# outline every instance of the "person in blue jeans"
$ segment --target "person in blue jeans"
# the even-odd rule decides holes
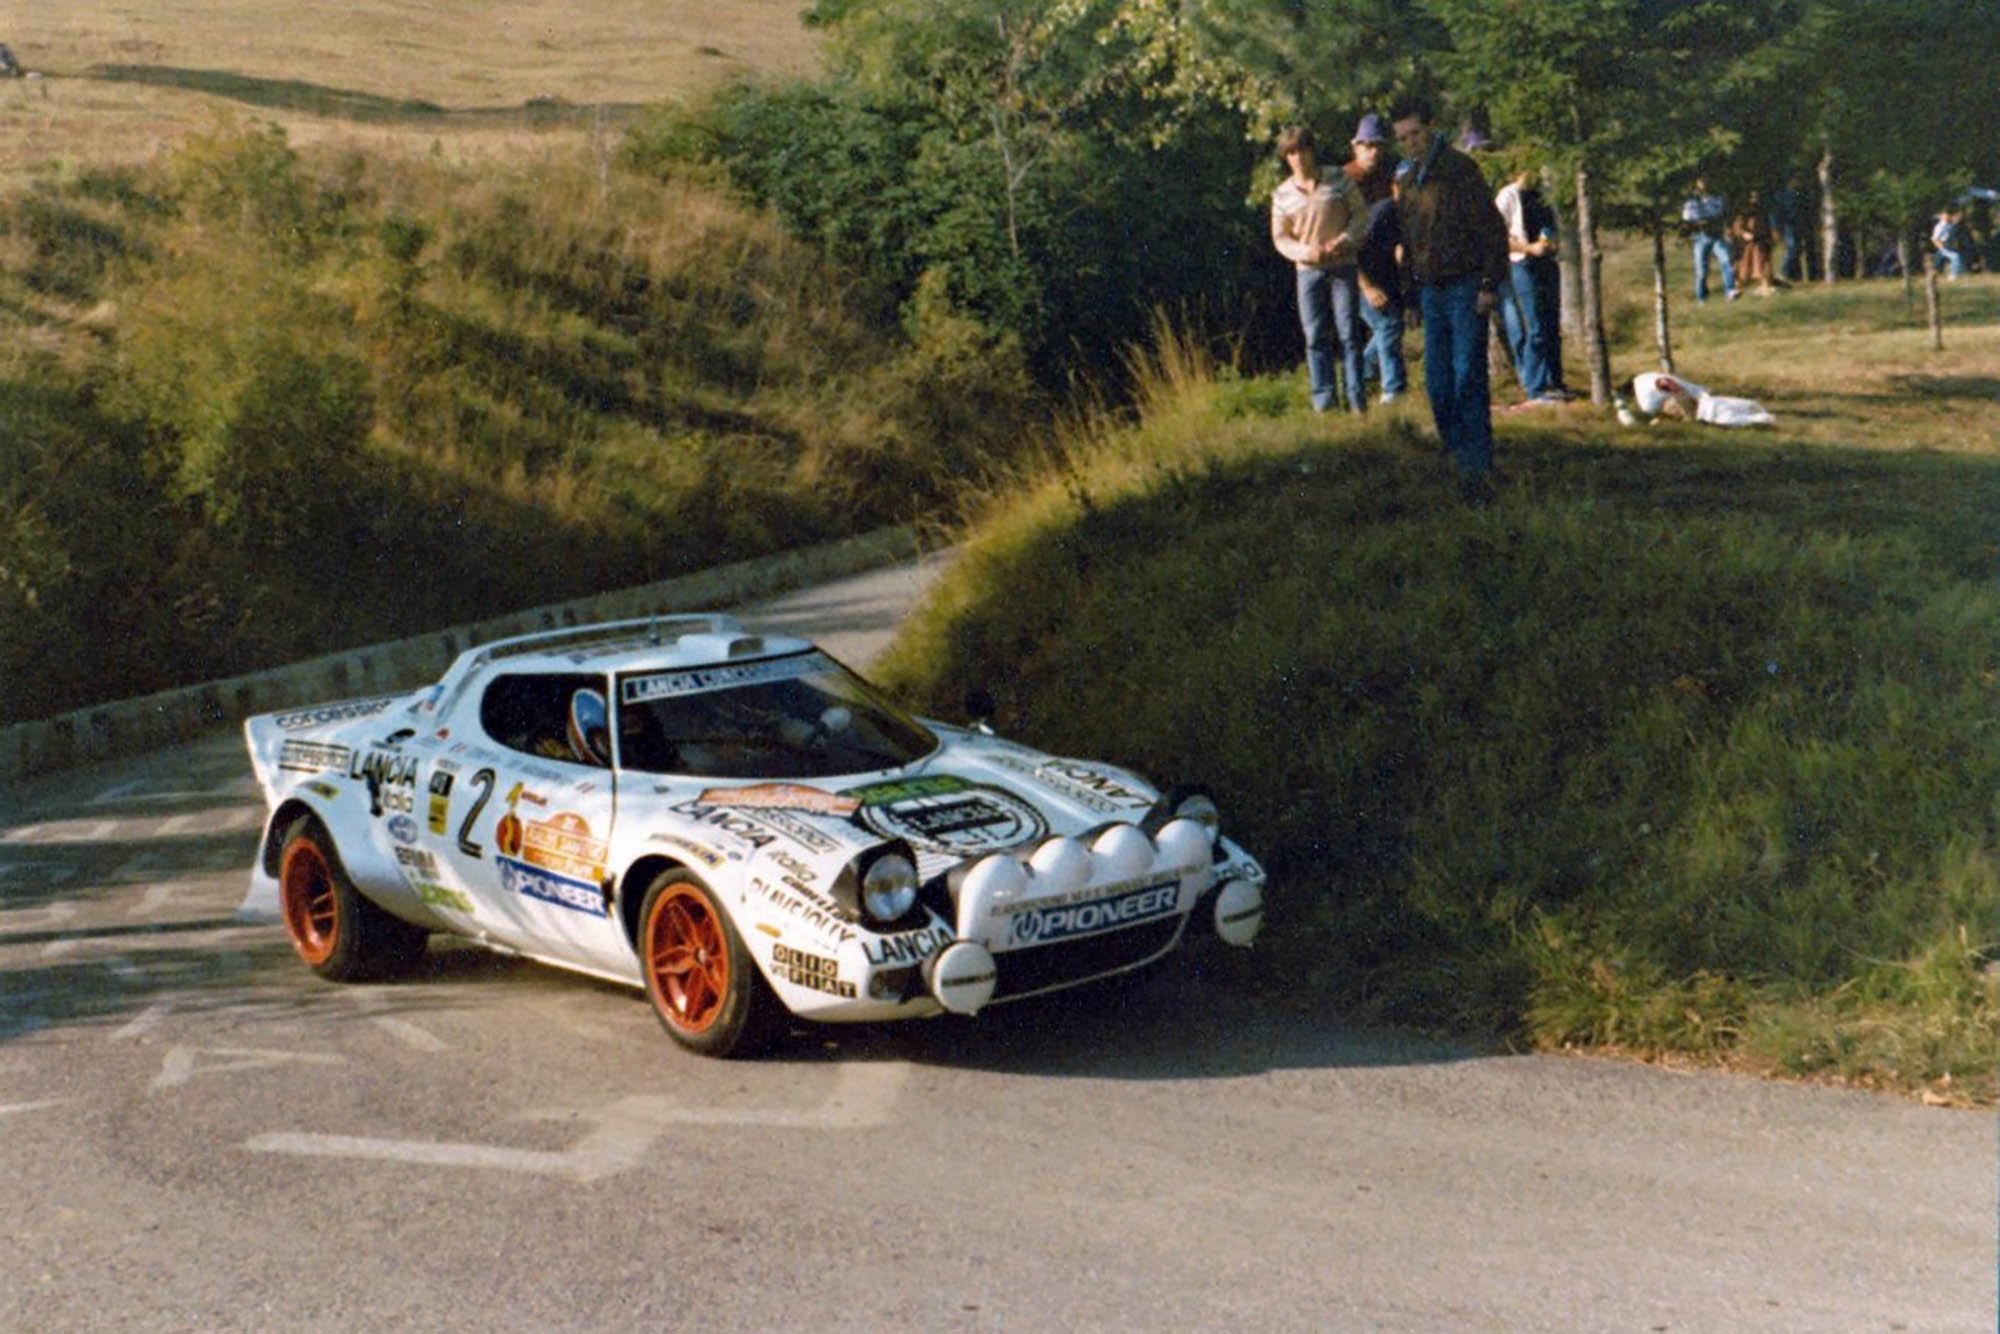
[[[1413,166],[1399,189],[1397,207],[1404,243],[1406,268],[1415,287],[1423,321],[1425,386],[1441,441],[1455,463],[1462,500],[1480,506],[1492,500],[1493,442],[1487,364],[1488,321],[1508,268],[1507,232],[1480,167],[1433,129],[1427,104],[1411,101],[1399,111],[1393,124],[1397,145]]]
[[[1555,214],[1532,183],[1532,173],[1524,166],[1512,172],[1494,202],[1507,226],[1510,257],[1509,278],[1499,291],[1504,334],[1522,390],[1531,400],[1560,401],[1568,399],[1561,364],[1560,277]]]
[[[1707,300],[1709,258],[1713,255],[1718,262],[1726,298],[1733,301],[1740,296],[1727,234],[1727,215],[1725,199],[1720,195],[1710,192],[1705,177],[1696,177],[1692,194],[1683,204],[1681,218],[1683,229],[1692,239],[1695,301],[1699,304]]]
[[[1371,112],[1361,118],[1351,144],[1354,158],[1342,169],[1356,187],[1368,209],[1368,226],[1357,264],[1357,283],[1362,299],[1360,313],[1369,333],[1362,355],[1364,378],[1380,380],[1382,404],[1395,402],[1408,386],[1402,345],[1405,311],[1399,268],[1400,229],[1393,200],[1395,175],[1383,117]]]
[[[1273,246],[1294,265],[1298,311],[1305,343],[1312,407],[1325,412],[1335,405],[1334,357],[1340,356],[1342,385],[1350,412],[1363,412],[1361,303],[1356,281],[1356,261],[1369,219],[1358,192],[1343,172],[1322,172],[1310,130],[1292,126],[1281,133],[1276,148],[1291,172],[1273,191],[1270,225]]]

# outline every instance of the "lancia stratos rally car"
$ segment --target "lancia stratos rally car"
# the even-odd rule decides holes
[[[754,1052],[792,1016],[824,1022],[957,1014],[1136,968],[1173,950],[1190,926],[1247,947],[1262,925],[1264,871],[1219,831],[1216,804],[1197,788],[1160,791],[1118,767],[1046,755],[990,733],[912,718],[810,642],[751,634],[727,616],[674,616],[529,635],[467,650],[436,684],[408,696],[362,699],[254,717],[244,723],[248,748],[270,808],[245,915],[280,916],[298,956],[322,978],[369,979],[411,962],[434,931],[644,989],[671,1037],[698,1053]]]

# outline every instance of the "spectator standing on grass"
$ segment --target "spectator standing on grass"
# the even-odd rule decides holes
[[[1509,280],[1499,291],[1505,338],[1523,390],[1531,400],[1562,401],[1568,398],[1561,371],[1560,274],[1555,215],[1533,183],[1531,172],[1524,166],[1513,171],[1494,202],[1508,230]]]
[[[1772,266],[1773,236],[1759,192],[1753,189],[1747,197],[1746,204],[1731,223],[1732,236],[1742,248],[1741,278],[1746,285],[1754,284],[1758,295],[1769,296],[1776,290]]]
[[[1698,304],[1706,302],[1708,289],[1708,267],[1711,254],[1718,261],[1726,298],[1736,300],[1739,292],[1725,227],[1727,213],[1725,199],[1719,194],[1710,192],[1705,177],[1696,177],[1691,195],[1682,206],[1681,219],[1684,232],[1691,237],[1694,272],[1694,297]]]
[[[1487,359],[1488,318],[1508,277],[1507,232],[1480,168],[1432,127],[1430,107],[1420,101],[1403,105],[1394,118],[1395,141],[1413,166],[1401,183],[1398,204],[1408,271],[1423,319],[1426,390],[1441,440],[1457,467],[1462,498],[1481,505],[1491,498],[1492,436]]]
[[[1297,304],[1305,345],[1313,410],[1328,411],[1335,403],[1334,358],[1340,357],[1342,386],[1351,413],[1364,411],[1361,353],[1363,339],[1356,265],[1368,222],[1367,209],[1345,173],[1323,173],[1310,130],[1291,126],[1280,134],[1276,148],[1291,172],[1273,192],[1270,227],[1273,244],[1294,265]]]
[[[1395,173],[1382,118],[1372,112],[1361,117],[1352,142],[1353,158],[1342,170],[1354,185],[1368,211],[1368,227],[1359,255],[1357,279],[1362,301],[1360,313],[1370,333],[1363,353],[1364,377],[1372,371],[1380,377],[1382,404],[1394,402],[1407,388],[1407,372],[1402,349],[1404,306],[1399,269],[1400,232],[1394,200]]]
[[[1936,218],[1929,239],[1935,254],[1936,269],[1950,280],[1954,281],[1966,272],[1965,245],[1962,223],[1963,211],[1956,205],[1948,205]]]
[[[1808,275],[1801,240],[1808,232],[1807,206],[1799,173],[1788,175],[1786,182],[1773,194],[1771,221],[1777,239],[1783,246],[1779,275],[1786,282],[1803,282]]]

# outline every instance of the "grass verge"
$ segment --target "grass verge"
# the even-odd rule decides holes
[[[1989,1098],[2000,1059],[2000,599],[1998,403],[1967,399],[1943,449],[1849,443],[1831,420],[1790,410],[1837,383],[1855,404],[1880,391],[1888,417],[1931,408],[1870,379],[1900,376],[1896,360],[1856,373],[1843,340],[1884,336],[1872,318],[1851,335],[1798,319],[1802,295],[1704,334],[1716,365],[1740,342],[1783,371],[1780,430],[1732,434],[1688,425],[1624,431],[1584,405],[1502,419],[1503,496],[1489,511],[1459,507],[1421,410],[1377,414],[1359,428],[1285,410],[1296,389],[1211,374],[1184,352],[1169,360],[1139,426],[1084,432],[1013,489],[968,536],[965,557],[883,667],[889,684],[938,708],[979,684],[996,696],[1001,729],[1042,746],[1124,761],[1160,779],[1211,782],[1234,831],[1275,870],[1264,974],[1269,991],[1373,1019],[1483,1033],[1544,1048],[1611,1048]],[[2000,328],[1958,328],[1959,359],[1991,366]],[[1965,369],[1947,357],[1932,373],[1948,383]]]

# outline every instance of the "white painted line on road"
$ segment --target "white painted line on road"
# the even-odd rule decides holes
[[[122,826],[133,823],[113,820],[83,821],[70,820],[32,824],[0,833],[0,845],[37,845],[109,841],[117,835]]]
[[[428,1052],[440,1052],[449,1050],[448,1044],[413,1022],[387,1015],[372,1016],[372,1022],[405,1044],[416,1050]]]
[[[276,1133],[257,1136],[243,1146],[251,1151],[304,1156],[375,1160],[444,1167],[473,1167],[552,1175],[572,1175],[575,1161],[569,1152],[536,1152],[483,1145],[382,1139],[297,1133]]]
[[[245,1048],[219,1048],[205,1049],[175,1046],[165,1055],[161,1072],[148,1087],[152,1091],[181,1086],[198,1076],[294,1064],[341,1064],[345,1057],[332,1053],[300,1052]],[[204,1058],[221,1058],[204,1063]]]
[[[841,1065],[831,1090],[819,1107],[801,1110],[747,1108],[687,1107],[651,1094],[624,1098],[587,1117],[597,1124],[568,1150],[554,1152],[516,1149],[497,1145],[283,1132],[260,1135],[244,1143],[248,1151],[393,1162],[440,1167],[465,1167],[564,1177],[581,1183],[599,1180],[635,1167],[658,1139],[679,1126],[743,1126],[841,1131],[885,1125],[907,1079],[910,1067],[899,1062]],[[545,1113],[535,1119],[569,1119],[576,1113],[564,1111]]]
[[[152,1002],[126,1023],[109,1035],[110,1040],[127,1040],[140,1036],[149,1031],[175,1007],[174,998],[164,997]]]

